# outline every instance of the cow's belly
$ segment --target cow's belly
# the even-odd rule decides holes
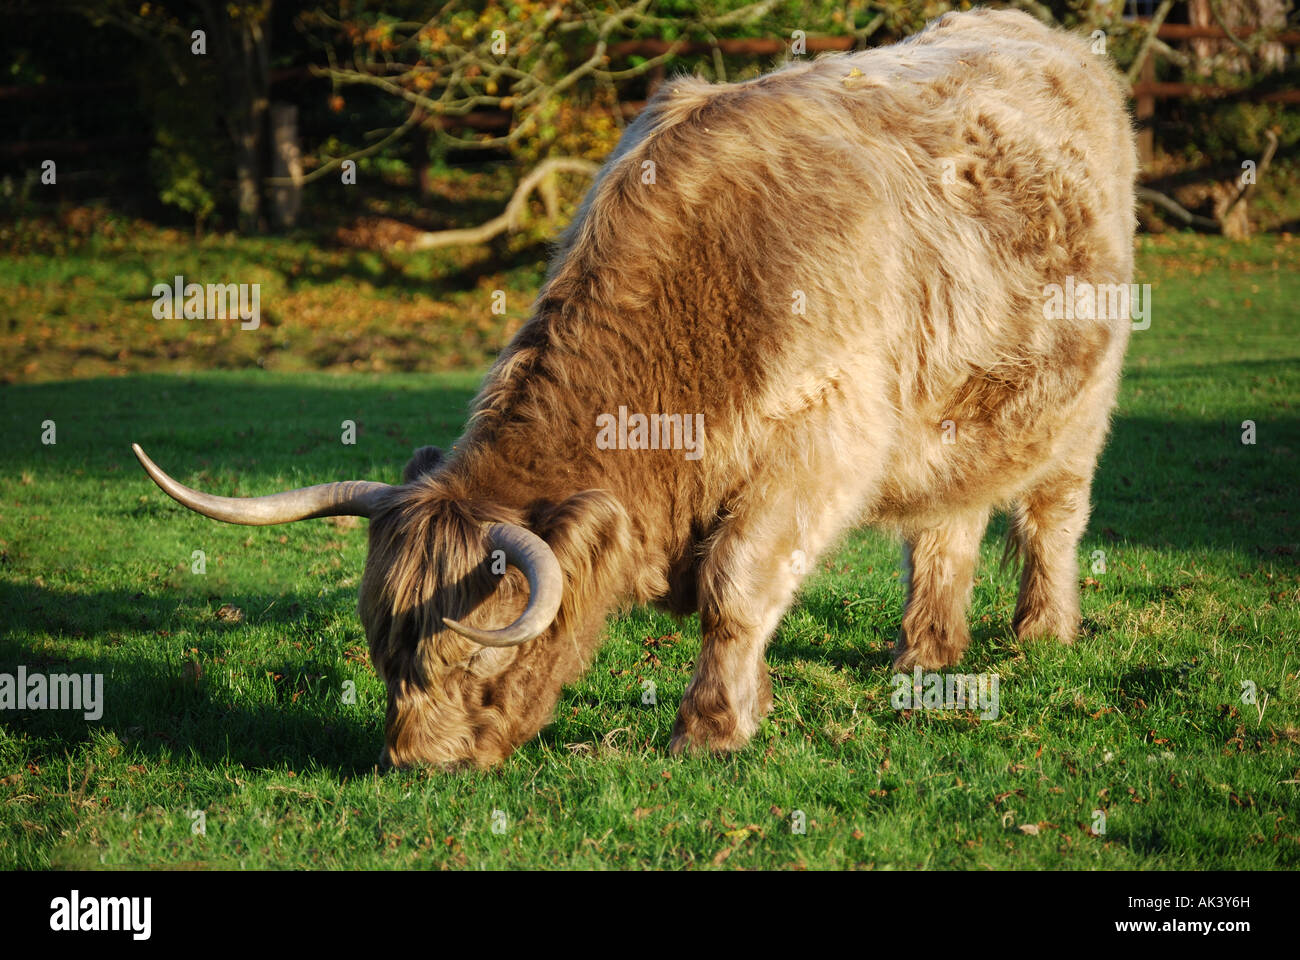
[[[1117,389],[1117,368],[1122,356],[1122,343],[1082,376],[1072,379],[1068,369],[1047,365],[1017,385],[986,377],[972,378],[941,403],[928,408],[906,412],[900,420],[881,471],[880,482],[864,513],[867,521],[901,529],[920,529],[940,523],[957,513],[1003,508],[1046,477],[1064,471],[1090,476],[1106,430]]]

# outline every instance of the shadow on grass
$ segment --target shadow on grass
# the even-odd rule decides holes
[[[428,442],[446,447],[460,432],[473,391],[435,378],[284,376],[263,380],[259,371],[231,375],[149,376],[3,387],[5,434],[14,438],[0,450],[0,476],[15,478],[28,469],[50,476],[78,470],[107,486],[122,484],[138,496],[158,494],[136,465],[128,443],[139,440],[158,462],[181,477],[202,470],[222,475],[240,474],[241,493],[267,492],[266,474],[294,474],[312,482],[359,477],[395,481],[412,448]],[[1295,562],[1294,451],[1300,450],[1300,419],[1260,420],[1261,444],[1242,445],[1239,424],[1225,420],[1118,417],[1094,486],[1094,512],[1086,543],[1107,542],[1189,551],[1236,551],[1250,563]],[[250,765],[322,763],[350,775],[370,769],[381,742],[382,703],[326,716],[294,703],[299,681],[291,680],[283,701],[256,708],[217,702],[199,685],[156,664],[134,666],[103,657],[65,665],[74,671],[113,673],[104,727],[152,748],[194,749],[211,762],[228,758]],[[4,664],[43,662],[42,646],[26,647],[13,634],[91,635],[127,629],[157,631],[176,621],[181,599],[110,590],[81,596],[0,582],[0,616],[12,636],[0,643]],[[827,661],[865,674],[889,668],[891,650],[864,651],[834,641],[819,645],[779,636],[769,652],[773,665],[799,658]],[[86,722],[57,714],[31,714],[9,724],[12,728],[74,741],[86,738]],[[294,619],[293,601],[310,611],[312,601],[306,596],[271,606],[271,596],[248,597],[247,609],[270,607],[273,624]],[[975,624],[975,648],[988,650],[1005,637],[1005,623]],[[338,682],[337,668],[326,664],[305,671],[304,684]],[[358,445],[340,445],[337,430],[342,418],[358,423]],[[39,425],[47,418],[58,420],[58,445],[41,446]],[[831,596],[816,613],[827,624],[847,623]],[[902,610],[885,613],[892,623]]]
[[[359,251],[336,242],[327,248],[349,252],[342,266],[322,258],[321,266],[328,270],[328,279],[351,278],[383,292],[399,292],[434,297],[475,291],[482,279],[531,266],[542,269],[549,256],[550,243],[537,242],[512,250],[503,237],[489,242],[487,255],[466,264],[448,264],[446,269],[439,271],[437,281],[411,273],[404,258],[394,257],[381,250]],[[303,274],[301,262],[296,257],[261,259],[259,264],[270,267],[288,280],[291,289],[301,289],[323,283],[319,275]]]
[[[414,448],[428,443],[447,447],[459,434],[475,392],[474,387],[446,384],[446,375],[427,375],[423,389],[414,375],[266,375],[255,368],[238,372],[140,376],[4,386],[4,422],[13,427],[15,442],[0,449],[0,476],[18,477],[23,471],[85,467],[87,471],[127,472],[125,481],[146,493],[150,488],[129,447],[137,441],[165,468],[183,472],[219,464],[223,469],[256,466],[252,473],[281,473],[308,467],[322,480],[345,479],[349,465],[384,463],[394,483]],[[41,444],[38,425],[48,418],[58,423],[57,445]],[[356,444],[341,444],[341,422],[346,419],[356,423]],[[36,431],[17,430],[35,416]]]
[[[151,755],[197,753],[206,763],[235,763],[251,768],[287,766],[298,771],[313,765],[336,770],[340,777],[369,773],[382,745],[383,703],[344,705],[338,695],[351,675],[341,669],[338,657],[308,655],[290,662],[260,655],[255,665],[228,666],[213,660],[221,633],[237,634],[241,625],[199,621],[181,615],[188,598],[106,590],[85,594],[0,581],[0,609],[5,611],[10,633],[0,641],[0,672],[13,673],[20,664],[31,674],[103,674],[102,718],[89,721],[80,710],[6,710],[2,726],[10,733],[53,739],[66,747],[88,740],[93,731],[113,733],[123,743]],[[261,610],[258,625],[288,625],[309,615],[311,601],[244,595],[230,598],[248,609]],[[269,684],[273,702],[254,705],[228,702],[226,687],[212,682],[212,671],[233,669]],[[30,643],[18,637],[25,629],[82,637],[104,635],[102,655],[52,656],[49,642]],[[121,643],[113,634],[143,629],[154,635],[165,652],[143,661],[106,652]],[[214,648],[199,658],[205,672],[195,673],[183,650],[166,638],[175,630],[202,626],[205,636],[193,646]]]
[[[140,441],[163,466],[184,470],[232,459],[276,472],[308,465],[318,479],[342,479],[351,465],[383,462],[396,475],[413,447],[427,443],[448,446],[461,432],[474,391],[436,383],[423,390],[413,374],[388,384],[368,375],[336,378],[280,376],[263,383],[254,371],[229,375],[147,376],[4,387],[7,419],[15,439],[0,451],[0,473],[12,476],[39,464],[107,459],[138,474],[128,443]],[[1209,548],[1238,550],[1251,562],[1272,557],[1294,565],[1300,536],[1294,504],[1294,467],[1300,451],[1300,418],[1259,419],[1259,444],[1243,445],[1239,420],[1116,418],[1093,488],[1094,506],[1085,545],[1108,542],[1192,551]],[[41,446],[39,424],[47,417],[59,421],[58,447]],[[358,444],[344,447],[338,443],[339,424],[344,417],[358,423]],[[1225,364],[1237,376],[1243,366],[1278,367],[1270,364]]]

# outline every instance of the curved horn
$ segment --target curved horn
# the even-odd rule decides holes
[[[132,444],[132,449],[146,472],[161,489],[179,503],[205,516],[227,522],[251,525],[275,524],[320,517],[345,515],[370,517],[383,493],[391,488],[387,484],[365,481],[355,481],[328,483],[261,497],[235,498],[210,495],[182,485],[165,473],[146,455],[138,444]]]
[[[443,617],[444,624],[453,631],[481,645],[493,647],[515,646],[535,638],[548,628],[554,620],[561,604],[563,585],[561,568],[550,547],[541,538],[519,525],[495,522],[487,527],[489,550],[502,550],[507,561],[525,574],[529,585],[530,595],[526,608],[517,620],[508,627],[494,630],[483,630]]]

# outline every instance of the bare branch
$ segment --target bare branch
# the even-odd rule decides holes
[[[864,27],[860,29],[854,29],[852,32],[854,37],[859,41],[863,41],[870,38],[884,23],[886,19],[886,13],[879,13]]]
[[[1169,46],[1161,40],[1157,39],[1152,43],[1152,49],[1168,60],[1174,63],[1182,69],[1188,69],[1192,66],[1193,60],[1188,55]]]
[[[686,42],[685,37],[678,37],[663,54],[648,59],[641,64],[619,71],[597,71],[597,75],[602,79],[613,80],[627,79],[639,76],[661,65],[674,56]]]
[[[1131,86],[1136,83],[1156,37],[1158,31],[1174,5],[1174,0],[1164,0],[1157,9],[1148,26],[1146,35],[1127,74],[1127,80]]]
[[[1138,186],[1135,191],[1138,199],[1150,202],[1170,213],[1187,225],[1213,232],[1221,232],[1221,224],[1217,220],[1194,214],[1183,207],[1167,195],[1146,187]]]
[[[1208,0],[1208,5],[1213,18],[1229,40],[1246,58],[1247,71],[1251,70],[1251,64],[1255,54],[1248,45],[1236,36],[1229,27],[1221,13],[1215,0]]]
[[[407,249],[423,250],[485,242],[504,232],[517,230],[529,195],[555,173],[568,172],[594,176],[599,168],[592,162],[576,158],[556,157],[545,160],[530,172],[518,185],[502,214],[476,227],[429,232],[424,233],[406,245]]]
[[[719,16],[702,20],[700,24],[708,29],[747,23],[760,18],[768,13],[778,4],[779,0],[760,0],[760,1]]]
[[[1234,198],[1227,206],[1221,216],[1221,221],[1226,221],[1232,210],[1254,193],[1260,179],[1271,164],[1279,144],[1278,135],[1271,129],[1266,129],[1265,133],[1268,143],[1256,167],[1255,176],[1250,184],[1244,184]]]
[[[287,177],[267,177],[262,180],[267,185],[273,187],[309,184],[340,168],[344,162],[363,158],[374,154],[398,140],[423,119],[425,115],[419,107],[415,107],[406,121],[383,138],[370,146],[341,157],[332,158],[310,173],[297,178]]]

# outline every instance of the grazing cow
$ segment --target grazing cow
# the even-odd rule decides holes
[[[1135,146],[1119,77],[1080,37],[1047,28],[1020,12],[947,14],[906,43],[792,65],[748,82],[714,85],[688,78],[666,85],[625,133],[569,230],[530,318],[487,375],[465,434],[448,456],[423,447],[406,467],[400,486],[351,481],[245,500],[212,497],[178,485],[135,449],[152,478],[179,502],[226,522],[275,523],[343,513],[370,518],[370,548],[358,605],[375,666],[388,688],[385,759],[393,764],[494,765],[547,724],[561,690],[592,660],[608,613],[631,601],[701,615],[702,647],[671,738],[672,751],[741,748],[772,705],[764,649],[806,572],[843,530],[865,521],[902,535],[910,586],[895,657],[899,667],[954,665],[970,641],[965,616],[981,537],[992,509],[1012,509],[1012,541],[1025,563],[1013,625],[1018,637],[1074,637],[1079,621],[1076,549],[1088,515],[1091,476],[1108,427],[1130,322],[1047,308],[1048,290],[1127,286],[1131,280]]]

